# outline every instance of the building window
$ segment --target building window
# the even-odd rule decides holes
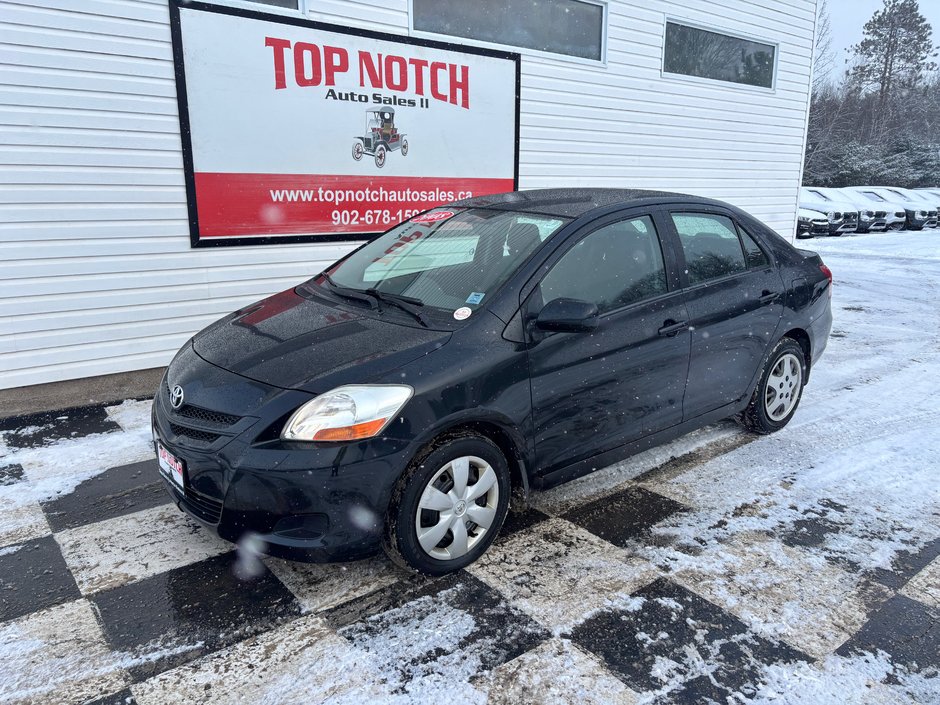
[[[773,89],[776,46],[705,30],[672,22],[666,22],[664,57],[664,72],[730,82]]]
[[[482,41],[600,61],[603,57],[604,5],[580,0],[478,0],[471,2],[464,0],[412,0],[412,20],[414,30]]]
[[[269,5],[286,9],[299,10],[299,0],[250,0],[250,1],[258,4]]]

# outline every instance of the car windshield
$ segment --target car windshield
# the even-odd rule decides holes
[[[329,270],[320,283],[327,288],[368,291],[403,297],[425,306],[452,311],[465,307],[473,310],[491,300],[496,291],[537,247],[566,223],[569,219],[526,213],[479,209],[440,208],[420,215],[387,232]]]

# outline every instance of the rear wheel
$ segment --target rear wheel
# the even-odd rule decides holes
[[[770,356],[749,404],[745,411],[740,415],[739,420],[749,430],[761,434],[769,434],[785,427],[794,414],[801,398],[806,376],[805,360],[803,350],[797,342],[790,338],[783,338],[775,347]]]
[[[490,439],[474,434],[467,434],[448,438],[436,444],[413,463],[396,485],[385,522],[384,547],[390,558],[401,566],[429,575],[442,575],[469,565],[485,552],[495,538],[506,516],[510,497],[510,479],[508,465],[500,449]]]

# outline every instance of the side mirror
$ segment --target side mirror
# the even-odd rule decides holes
[[[596,304],[582,300],[567,298],[556,298],[545,305],[541,310],[536,321],[536,328],[547,331],[572,332],[587,332],[595,329],[598,324],[598,309]]]

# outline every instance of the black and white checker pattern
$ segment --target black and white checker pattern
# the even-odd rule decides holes
[[[534,496],[532,508],[513,515],[490,553],[467,570],[434,581],[406,574],[381,557],[345,565],[309,565],[251,556],[212,536],[178,511],[163,491],[154,461],[146,459],[146,404],[129,404],[11,422],[2,426],[4,446],[0,472],[0,701],[14,703],[161,703],[562,702],[566,703],[833,702],[940,702],[940,521],[932,538],[896,555],[891,569],[868,570],[838,551],[827,555],[825,537],[838,536],[848,507],[826,497],[774,532],[760,522],[767,499],[746,464],[737,470],[750,502],[735,500],[730,509],[691,496],[699,475],[761,442],[729,425],[716,426],[561,488]],[[45,457],[67,474],[62,458],[109,458],[115,446],[141,458],[63,485],[59,493],[40,491],[52,473]],[[781,470],[778,482],[798,482],[792,471]]]

